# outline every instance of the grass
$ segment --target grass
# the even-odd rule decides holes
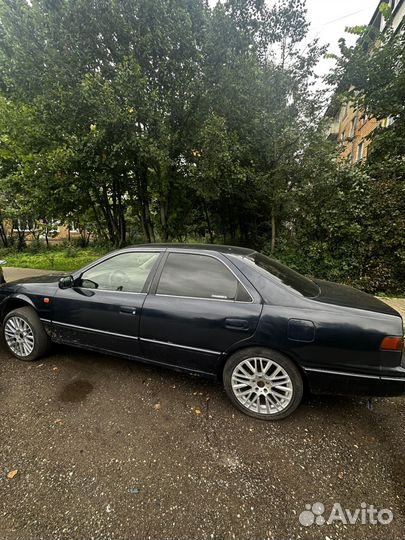
[[[10,267],[16,267],[69,272],[73,272],[98,259],[108,251],[98,248],[75,248],[69,247],[64,249],[58,248],[52,248],[35,252],[28,250],[19,252],[8,249],[4,249],[0,250],[0,259],[5,259]]]

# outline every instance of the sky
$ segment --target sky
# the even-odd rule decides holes
[[[317,36],[320,40],[320,44],[330,44],[328,52],[333,53],[339,53],[338,42],[339,38],[345,37],[349,46],[355,43],[356,37],[349,34],[345,34],[345,27],[368,24],[380,0],[306,0],[307,12],[307,19],[311,26],[308,37],[309,41]],[[319,63],[316,71],[318,75],[325,75],[333,65],[333,60],[322,59]],[[266,0],[269,6],[273,5],[276,0]],[[217,0],[208,0],[211,6],[215,5]]]
[[[319,38],[321,44],[329,44],[328,52],[333,53],[339,53],[338,41],[340,37],[345,37],[349,45],[353,45],[357,37],[349,34],[345,34],[345,27],[368,24],[378,4],[378,0],[307,0],[307,20],[311,23],[308,39]],[[326,59],[322,59],[319,64],[317,71],[318,75],[323,75],[327,73],[332,65],[333,61]],[[270,5],[274,2],[269,2]]]

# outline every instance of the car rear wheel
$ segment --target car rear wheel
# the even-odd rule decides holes
[[[13,310],[6,315],[3,324],[3,333],[6,345],[10,352],[17,358],[24,361],[33,361],[38,359],[46,353],[50,345],[50,340],[46,333],[38,316],[32,308],[27,306]]]
[[[303,393],[303,382],[300,372],[293,362],[278,352],[260,348],[250,348],[237,352],[231,356],[225,365],[223,376],[223,380],[226,393],[235,406],[247,415],[264,420],[278,420],[287,417],[297,408],[301,401]]]

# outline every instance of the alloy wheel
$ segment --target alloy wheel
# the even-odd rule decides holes
[[[5,323],[4,333],[7,344],[12,352],[21,357],[27,357],[32,353],[35,343],[34,333],[31,327],[23,318],[16,316],[12,316]]]
[[[241,361],[233,370],[231,378],[231,382],[232,390],[236,398],[242,406],[251,411],[258,414],[268,415],[280,413],[288,407],[292,400],[294,391],[292,381],[286,370],[276,362],[268,358],[258,357],[252,357]]]

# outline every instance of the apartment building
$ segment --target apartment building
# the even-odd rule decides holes
[[[328,134],[328,138],[335,141],[339,144],[340,152],[340,157],[354,164],[364,159],[366,159],[370,142],[368,136],[379,124],[387,128],[394,119],[390,117],[378,122],[373,116],[369,118],[364,112],[356,108],[353,103],[348,103],[344,105],[340,105],[332,103],[327,110],[326,115],[331,121]],[[386,22],[379,9],[381,4],[388,3],[392,11],[394,30],[397,30],[405,18],[405,0],[380,0],[370,21],[369,26],[383,32]]]

